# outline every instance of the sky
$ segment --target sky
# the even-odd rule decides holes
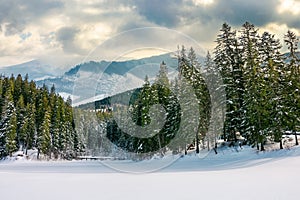
[[[7,66],[21,63],[36,59],[56,67],[69,68],[85,59],[90,52],[104,42],[117,35],[136,28],[153,27],[160,27],[176,31],[188,36],[194,40],[206,50],[213,51],[217,35],[222,24],[226,22],[234,28],[239,29],[244,22],[248,21],[256,26],[261,32],[268,31],[276,35],[281,41],[286,31],[291,30],[300,36],[300,0],[181,0],[88,0],[84,1],[80,0],[0,0],[0,66]],[[135,37],[125,38],[123,44],[115,44],[114,48],[118,48],[122,45],[135,42],[136,38],[149,41],[153,38],[137,33]],[[154,39],[163,42],[169,34]],[[170,44],[170,48],[176,49],[178,44]],[[139,57],[139,55],[132,54],[133,57]]]

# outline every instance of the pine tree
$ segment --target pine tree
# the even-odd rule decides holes
[[[65,104],[66,118],[65,117],[66,134],[66,144],[65,144],[67,152],[67,158],[73,158],[76,152],[75,153],[74,146],[74,140],[76,132],[75,131],[73,123],[73,110],[70,103],[72,103],[67,101],[67,102],[63,103]]]
[[[162,63],[160,65],[160,69],[159,71],[155,82],[158,84],[164,85],[165,86],[169,88],[170,86],[170,82],[168,78],[168,74],[167,67],[166,63],[163,60]]]
[[[284,87],[282,83],[282,79],[284,71],[284,58],[281,52],[281,45],[279,40],[275,39],[275,35],[273,35],[265,31],[261,37],[261,41],[259,47],[259,52],[261,65],[260,66],[262,75],[264,78],[265,89],[266,91],[265,99],[266,105],[265,103],[264,109],[266,112],[266,118],[269,119],[266,123],[265,127],[265,131],[268,135],[273,136],[275,141],[280,143],[281,150],[283,147],[281,138],[284,126],[283,121],[283,109],[284,102],[283,95]]]
[[[199,143],[200,137],[205,138],[209,125],[210,119],[210,113],[211,103],[210,98],[209,91],[205,82],[204,78],[201,73],[201,67],[195,52],[193,48],[191,48],[186,56],[186,51],[183,45],[181,50],[178,54],[179,74],[179,82],[186,81],[186,83],[190,85],[193,89],[197,99],[197,108],[199,116],[199,121],[197,129],[195,136],[196,153],[199,153]],[[180,83],[180,87],[183,85]]]
[[[27,155],[28,149],[31,149],[36,146],[35,145],[36,126],[35,121],[35,112],[36,114],[35,104],[31,103],[32,104],[27,104],[26,109],[27,115],[26,113],[25,121],[23,126],[23,130],[25,133],[25,139],[24,143],[25,149],[25,155]]]
[[[65,105],[62,97],[58,97],[58,112],[60,113],[59,128],[58,136],[59,140],[58,139],[59,150],[62,155],[65,155],[66,151],[67,138],[66,131],[66,114]]]
[[[284,77],[285,91],[284,95],[285,101],[284,111],[285,117],[285,122],[287,129],[294,132],[296,144],[297,145],[299,144],[296,132],[296,130],[299,126],[300,122],[299,119],[300,111],[299,113],[300,107],[300,90],[299,92],[300,84],[300,68],[299,59],[296,53],[298,46],[299,41],[294,32],[288,31],[285,36],[284,40],[290,51],[288,58],[288,62],[285,67],[285,73]]]
[[[235,139],[235,132],[241,130],[236,130],[237,127],[241,125],[241,104],[240,99],[242,98],[240,92],[241,94],[242,87],[237,87],[237,85],[243,84],[241,73],[241,66],[242,64],[239,55],[240,46],[239,45],[236,36],[236,32],[231,30],[231,27],[225,23],[220,30],[222,32],[217,37],[217,45],[214,52],[215,54],[214,58],[214,62],[217,68],[223,79],[223,83],[225,88],[226,94],[226,105],[225,122],[223,134],[224,140],[229,140]]]
[[[212,107],[212,114],[211,118],[210,125],[212,132],[208,132],[209,139],[210,141],[214,141],[215,145],[215,151],[217,154],[216,145],[216,139],[223,135],[223,129],[225,117],[226,101],[226,95],[224,85],[222,81],[222,78],[219,72],[217,67],[214,62],[212,57],[211,56],[209,51],[204,62],[204,67],[206,71],[205,74],[206,72],[205,80],[210,89],[209,94],[210,92]]]
[[[14,85],[13,97],[15,105],[16,105],[22,93],[22,87],[23,83],[22,76],[19,74],[15,80]]]
[[[25,107],[23,95],[21,94],[19,97],[19,99],[16,105],[17,113],[17,130],[18,146],[24,148],[24,144],[26,136],[27,127],[25,126],[24,125],[26,116],[26,112],[27,112]]]
[[[73,151],[82,151],[84,145],[81,137],[79,137],[75,131],[75,125],[73,117],[73,111],[70,100],[64,101],[62,97],[55,93],[55,86],[52,87],[50,93],[45,85],[41,88],[37,88],[34,81],[28,82],[28,75],[26,75],[25,80],[22,80],[22,76],[18,75],[16,80],[12,74],[10,78],[6,77],[0,76],[0,108],[1,112],[0,119],[0,158],[9,155],[11,156],[14,151],[21,147],[25,152],[26,156],[29,149],[37,148],[39,153],[47,154],[51,157],[52,150],[56,156],[60,153],[65,154],[67,150],[73,155]]]
[[[1,135],[1,154],[3,155],[7,155],[12,156],[12,154],[16,149],[17,151],[17,141],[16,143],[17,135],[17,125],[16,110],[13,101],[13,97],[11,92],[12,90],[12,84],[6,89],[5,98],[5,107],[1,123],[1,127],[0,131]]]
[[[266,102],[265,98],[265,94],[266,90],[264,80],[264,76],[260,64],[261,66],[259,51],[260,36],[258,35],[258,31],[253,24],[246,22],[243,26],[241,33],[241,42],[243,46],[243,51],[242,58],[245,64],[244,74],[245,86],[245,92],[246,124],[248,128],[246,134],[247,139],[253,144],[256,142],[258,150],[259,148],[258,144],[261,143],[261,150],[265,150],[263,144],[265,141],[266,134],[265,133],[265,123],[264,121],[267,114],[264,107]]]
[[[37,143],[38,153],[37,157],[39,160],[39,157],[40,153],[47,154],[45,155],[50,155],[51,142],[50,127],[50,107],[48,107],[44,115],[44,118],[38,133]]]
[[[6,130],[6,150],[10,157],[11,155],[12,157],[12,153],[17,150],[17,141],[16,143],[17,135],[17,122],[16,111],[12,102],[9,102],[8,105],[7,109],[8,117],[10,117],[7,128],[6,126],[5,128]],[[12,116],[9,116],[10,115]]]

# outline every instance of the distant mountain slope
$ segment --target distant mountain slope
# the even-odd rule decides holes
[[[29,79],[38,81],[44,79],[58,76],[59,74],[57,70],[55,70],[55,68],[43,63],[38,60],[33,60],[28,62],[16,65],[10,66],[1,67],[0,70],[0,74],[6,75],[7,76],[11,76],[11,74],[14,74],[16,77],[19,73],[20,74],[24,77],[27,73],[29,75]]]
[[[178,61],[170,53],[146,58],[124,61],[98,61],[100,62],[91,61],[79,64],[64,73],[55,66],[52,66],[45,64],[38,60],[34,60],[17,65],[0,67],[0,75],[2,74],[8,76],[21,74],[23,76],[28,74],[30,80],[35,80],[38,86],[42,87],[44,83],[49,89],[55,84],[56,91],[64,96],[64,97],[71,96],[77,105],[83,104],[137,88],[142,86],[145,76],[147,75],[151,82],[155,77],[159,69],[159,65],[164,61],[167,65],[170,73],[174,78],[177,73],[177,69]],[[202,57],[199,61],[203,61]]]
[[[93,72],[98,72],[102,71],[106,73],[107,74],[112,74],[123,75],[137,66],[154,64],[158,64],[164,61],[168,64],[169,67],[176,68],[177,66],[177,59],[175,59],[169,54],[164,54],[162,55],[149,57],[135,60],[123,61],[114,61],[110,62],[108,61],[104,61],[98,62],[92,61],[77,65],[64,74],[66,76],[72,76],[78,73],[79,69],[80,71]]]
[[[60,77],[46,79],[37,81],[38,86],[45,84],[49,87],[55,85],[57,92],[67,94],[74,95],[73,98],[77,105],[88,103],[88,102],[101,99],[106,97],[139,87],[143,84],[146,73],[150,78],[156,76],[160,64],[163,60],[171,71],[177,70],[177,60],[169,54],[165,54],[136,60],[122,61],[114,61],[110,62],[106,61],[102,61],[98,62],[92,61],[77,65],[65,73]],[[96,96],[97,99],[92,98]]]

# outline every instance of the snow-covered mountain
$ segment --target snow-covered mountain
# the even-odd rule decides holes
[[[92,61],[76,65],[60,77],[48,78],[42,80],[38,80],[37,83],[40,87],[45,83],[49,88],[54,84],[57,92],[66,96],[70,95],[76,105],[92,101],[129,90],[142,86],[145,76],[147,75],[151,81],[156,75],[159,69],[160,64],[164,61],[168,67],[170,75],[174,74],[177,69],[177,60],[169,54],[163,54],[165,55],[154,56],[137,60],[121,61],[111,61],[113,62],[103,61],[98,62]]]
[[[45,64],[38,60],[33,60],[28,62],[16,65],[8,66],[4,66],[0,68],[0,74],[7,76],[11,76],[13,73],[15,77],[19,74],[21,74],[24,78],[27,73],[29,75],[29,79],[37,81],[45,79],[49,79],[49,78],[58,76],[59,74],[58,70],[54,67],[47,64]]]
[[[0,74],[7,76],[20,74],[24,77],[27,73],[30,80],[35,80],[38,86],[42,87],[44,83],[49,89],[55,84],[56,91],[65,98],[71,96],[75,105],[77,105],[97,100],[142,86],[146,75],[147,75],[151,83],[154,79],[158,72],[160,64],[164,61],[168,68],[170,78],[177,76],[177,60],[171,53],[139,59],[124,61],[90,61],[76,65],[66,72],[64,73],[55,66],[52,66],[45,64],[38,60],[34,60],[24,63],[12,66],[0,67]]]

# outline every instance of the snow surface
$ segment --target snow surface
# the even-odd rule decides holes
[[[123,170],[125,165],[130,166],[134,172],[134,167],[146,166],[149,162],[160,163],[169,158],[160,159],[156,158],[148,161],[137,162],[131,161],[108,161],[104,164],[99,161],[29,161],[22,159],[15,161],[0,161],[0,197],[5,200],[14,199],[39,199],[48,200],[70,199],[74,200],[93,199],[101,200],[112,199],[148,200],[169,199],[183,200],[198,199],[299,199],[299,189],[300,147],[295,147],[282,150],[277,150],[266,152],[257,152],[249,147],[241,148],[225,148],[215,155],[212,151],[202,159],[193,154],[178,159],[171,165],[152,173],[126,173],[114,170],[106,166],[110,163],[118,164]]]

